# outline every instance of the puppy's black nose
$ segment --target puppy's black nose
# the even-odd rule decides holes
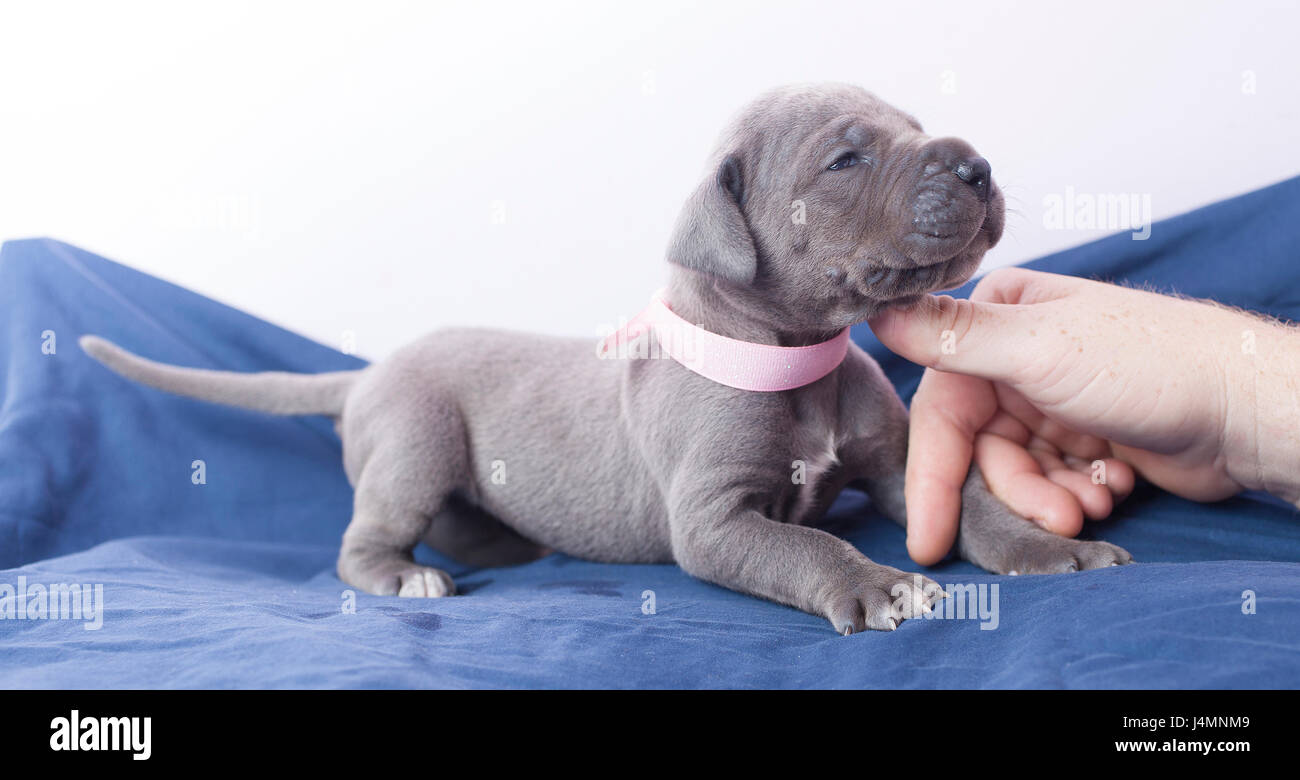
[[[980,200],[984,201],[988,200],[991,177],[991,167],[987,160],[981,157],[969,157],[956,162],[952,169],[953,173],[960,179],[972,187]]]

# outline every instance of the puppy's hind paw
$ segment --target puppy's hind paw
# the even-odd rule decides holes
[[[398,597],[433,598],[454,595],[456,591],[452,578],[446,573],[438,569],[413,565],[411,568],[398,573],[400,584],[397,589]]]

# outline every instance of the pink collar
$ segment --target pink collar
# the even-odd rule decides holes
[[[849,344],[849,328],[827,341],[803,347],[780,347],[742,341],[715,334],[690,323],[672,311],[664,301],[661,292],[655,295],[648,307],[603,342],[598,353],[602,358],[628,357],[621,349],[646,331],[653,331],[663,352],[690,370],[720,384],[743,390],[765,392],[790,390],[810,384],[827,375],[843,361]]]

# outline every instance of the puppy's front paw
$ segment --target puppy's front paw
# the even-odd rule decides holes
[[[1063,573],[1121,565],[1132,563],[1132,557],[1126,550],[1104,541],[1085,541],[1058,536],[1043,530],[1041,534],[1026,535],[1008,550],[1002,565],[994,571],[1003,574],[1046,574]]]
[[[930,611],[934,603],[945,596],[943,589],[935,582],[918,574],[910,574],[893,568],[872,563],[854,582],[837,591],[827,599],[824,614],[839,634],[847,635],[867,629],[892,631],[905,619],[919,616]]]
[[[958,548],[963,558],[991,572],[1002,574],[1046,574],[1063,573],[1132,563],[1132,556],[1120,547],[1103,541],[1086,541],[1059,536],[1016,514],[989,492],[977,470],[972,468],[963,492],[963,504]]]

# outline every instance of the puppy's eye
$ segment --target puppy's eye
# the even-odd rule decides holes
[[[827,169],[831,171],[836,171],[848,168],[856,165],[860,163],[862,159],[855,153],[851,152],[840,156]]]

